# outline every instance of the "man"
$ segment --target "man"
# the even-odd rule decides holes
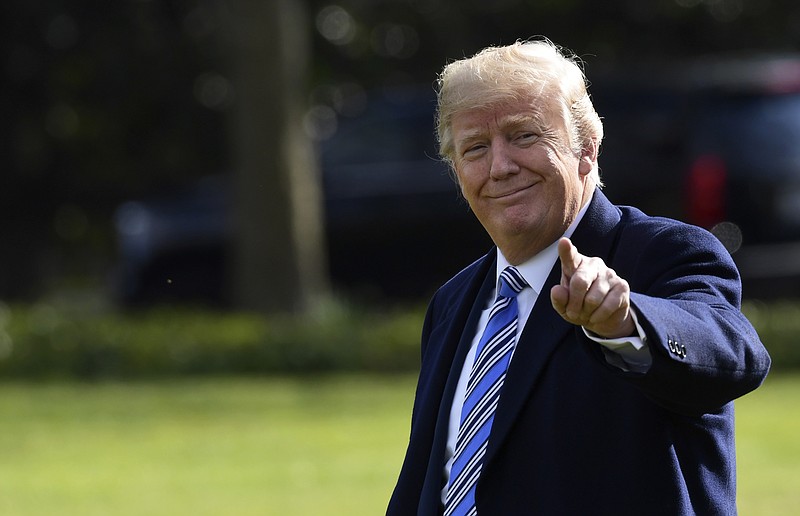
[[[497,247],[446,283],[431,299],[422,334],[422,361],[406,456],[387,515],[619,515],[736,514],[733,400],[762,384],[771,361],[752,326],[740,312],[740,279],[730,256],[708,231],[671,220],[649,217],[634,208],[613,206],[599,189],[598,156],[603,128],[589,98],[581,69],[547,39],[487,49],[471,58],[449,64],[439,78],[438,131],[442,156],[450,162],[470,207]]]

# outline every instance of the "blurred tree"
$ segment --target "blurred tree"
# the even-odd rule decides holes
[[[303,127],[310,56],[310,36],[306,15],[301,3],[291,0],[228,0],[224,12],[230,44],[234,86],[237,97],[234,118],[235,221],[234,258],[231,262],[235,303],[240,307],[268,312],[301,312],[309,309],[317,298],[324,294],[327,285],[324,254],[319,176],[310,140]]]

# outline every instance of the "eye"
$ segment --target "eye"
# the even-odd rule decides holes
[[[524,144],[527,143],[531,143],[538,138],[538,134],[531,131],[522,131],[524,132],[517,133],[514,138],[514,141]]]
[[[481,155],[486,149],[486,145],[481,143],[477,143],[466,147],[462,152],[462,156],[465,158],[475,158]]]

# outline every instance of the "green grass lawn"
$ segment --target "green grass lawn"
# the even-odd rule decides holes
[[[370,515],[382,513],[403,455],[414,385],[409,377],[385,378],[340,377],[335,379],[205,380],[119,384],[85,384],[61,383],[46,385],[0,384],[0,515],[294,515]]]
[[[742,516],[759,515],[781,515],[798,514],[800,504],[800,374],[790,375],[785,373],[770,375],[760,389],[736,401],[737,419],[737,447],[739,486],[739,509]]]
[[[219,379],[122,383],[0,383],[0,515],[307,515],[316,514],[356,516],[382,514],[401,462],[407,437],[414,382],[410,376],[385,377],[341,376],[328,378],[282,379]],[[800,505],[800,418],[800,376],[773,376],[761,390],[738,402],[740,505],[743,516],[789,514]]]

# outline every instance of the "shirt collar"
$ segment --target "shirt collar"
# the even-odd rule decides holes
[[[558,252],[557,245],[560,238],[539,253],[516,267],[519,272],[525,279],[538,296],[554,264],[558,258]],[[587,211],[592,199],[594,192],[592,192],[591,196],[578,213],[576,217],[562,236],[570,238]],[[508,261],[498,248],[497,254],[496,287],[499,283],[499,277],[501,272],[510,265]]]

